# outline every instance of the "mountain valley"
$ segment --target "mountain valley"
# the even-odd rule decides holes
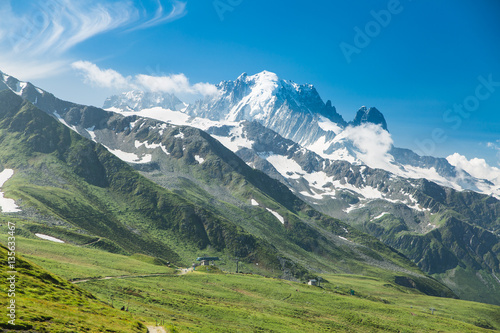
[[[398,292],[465,300],[500,305],[500,217],[499,186],[490,180],[478,179],[452,165],[445,159],[418,155],[409,150],[394,147],[388,137],[390,125],[376,108],[361,108],[352,122],[345,121],[330,101],[324,103],[312,85],[299,85],[267,71],[251,76],[244,74],[234,81],[223,81],[218,86],[218,94],[188,105],[173,95],[131,92],[111,97],[104,104],[106,110],[65,101],[31,84],[0,72],[0,164],[3,170],[12,170],[12,176],[0,187],[6,198],[15,200],[15,208],[10,212],[2,206],[1,221],[16,221],[18,234],[29,244],[41,234],[56,237],[74,247],[127,257],[145,256],[164,266],[189,267],[198,256],[220,256],[225,271],[242,271],[298,283],[322,276],[327,284],[344,275],[364,276],[400,288]],[[374,140],[374,150],[366,149],[360,132]],[[29,258],[44,268],[44,257],[32,252]],[[491,316],[489,320],[493,328],[500,328]],[[54,267],[63,276],[66,269]],[[230,276],[226,283],[235,283]],[[92,293],[99,293],[92,284]]]

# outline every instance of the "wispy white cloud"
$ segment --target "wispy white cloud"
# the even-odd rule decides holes
[[[186,7],[186,2],[178,1],[174,0],[172,3],[172,7],[170,11],[166,13],[163,5],[160,0],[157,0],[157,9],[154,16],[150,19],[128,30],[130,31],[148,28],[161,24],[174,21],[181,18],[187,14]]]
[[[72,47],[94,36],[120,27],[134,19],[136,12],[129,2],[120,2],[103,4],[92,1],[51,0],[46,2],[41,2],[33,8],[34,12],[17,16],[12,11],[9,24],[13,25],[11,41],[16,52],[27,52],[33,56],[49,54],[62,54]]]
[[[210,95],[216,93],[217,89],[214,85],[207,83],[199,83],[191,84],[188,78],[183,74],[177,74],[156,76],[140,74],[133,77],[129,76],[126,77],[114,70],[110,69],[101,69],[96,65],[87,61],[79,61],[72,63],[72,67],[82,75],[86,83],[96,86],[115,90],[132,89],[138,89],[147,91],[172,93],[179,96],[194,95]]]
[[[117,1],[113,0],[104,2],[96,0],[53,0],[28,2],[22,9],[13,8],[11,0],[2,0],[0,4],[0,48],[2,52],[0,59],[0,68],[6,71],[10,71],[12,75],[21,76],[18,72],[12,71],[24,67],[22,79],[32,79],[53,74],[68,68],[71,61],[67,59],[66,52],[75,46],[95,36],[116,30],[132,30],[143,29],[173,21],[182,17],[186,14],[186,3],[178,0],[166,1],[156,0],[152,10],[140,10],[133,1]],[[59,69],[54,72],[54,67]]]

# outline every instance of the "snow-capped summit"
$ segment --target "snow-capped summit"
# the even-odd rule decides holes
[[[175,96],[172,94],[160,92],[148,92],[137,90],[132,90],[134,91],[125,92],[118,95],[114,95],[109,97],[105,100],[103,108],[105,109],[114,108],[123,111],[138,111],[149,108],[158,107],[176,111],[184,109],[187,106]]]
[[[307,84],[300,85],[291,81],[280,79],[275,73],[264,71],[254,75],[242,74],[234,81],[223,81],[217,85],[218,93],[205,99],[192,104],[186,109],[186,113],[194,117],[201,117],[216,121],[256,121],[286,137],[300,143],[313,142],[319,137],[328,133],[330,137],[335,137],[335,130],[340,130],[346,123],[330,103],[324,103],[313,85]],[[331,126],[318,126],[319,122],[331,123]]]

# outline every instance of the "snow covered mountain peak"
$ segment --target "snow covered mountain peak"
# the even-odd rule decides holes
[[[108,97],[104,103],[103,109],[113,108],[125,111],[138,111],[149,108],[158,107],[166,109],[178,111],[183,109],[187,106],[175,96],[172,94],[161,92],[147,92],[139,90],[134,90],[109,97]]]
[[[275,82],[278,82],[279,78],[278,77],[275,73],[264,70],[262,72],[249,76],[245,73],[244,72],[246,81],[255,82],[253,83],[259,84],[263,84]]]
[[[301,85],[289,80],[280,79],[275,73],[267,71],[263,71],[249,77],[245,72],[237,80],[243,81],[250,86],[251,90],[256,92],[269,93],[275,96],[283,99],[292,98],[299,104],[308,99],[318,103],[320,100],[322,105],[323,103],[319,95],[312,84],[301,84]]]
[[[185,112],[191,117],[200,118],[206,118],[213,121],[224,122],[255,121],[285,137],[301,144],[313,143],[324,135],[330,140],[348,124],[338,113],[330,101],[326,103],[322,100],[314,86],[310,84],[298,84],[292,81],[281,79],[274,73],[267,71],[263,71],[254,75],[242,74],[234,81],[223,81],[217,85],[218,93],[188,106]]]
[[[203,117],[216,121],[239,121],[243,120],[258,121],[265,124],[278,118],[284,119],[281,113],[298,115],[302,114],[321,115],[344,127],[345,122],[332,105],[324,103],[312,84],[298,84],[292,81],[280,79],[274,72],[264,71],[253,75],[242,74],[235,81],[223,81],[217,85],[218,93],[194,104],[190,105],[186,111],[191,116]]]

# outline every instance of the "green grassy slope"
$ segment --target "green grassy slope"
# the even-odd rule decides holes
[[[456,212],[448,210],[443,213],[435,214],[434,218],[438,227],[423,235],[408,231],[401,220],[388,213],[375,221],[368,221],[361,225],[360,228],[377,237],[391,246],[398,249],[415,262],[424,270],[450,287],[461,298],[495,304],[500,304],[500,286],[497,278],[500,267],[500,244],[495,234],[475,224],[464,222],[465,218]]]
[[[0,244],[0,254],[2,267],[0,271],[0,277],[2,288],[0,288],[0,307],[2,311],[0,318],[0,327],[2,332],[19,331],[48,332],[147,332],[146,326],[135,318],[131,313],[118,310],[111,307],[96,299],[92,294],[66,281],[17,255],[16,260],[16,270],[15,297],[9,297],[7,293],[7,278],[10,274],[6,268],[8,249]],[[16,308],[15,312],[16,318],[14,324],[8,322],[7,307],[11,299],[15,300]]]
[[[26,257],[44,267],[57,272],[66,279],[96,276],[96,268],[103,266],[103,275],[116,276],[130,275],[131,277],[81,282],[76,285],[90,292],[103,302],[110,303],[112,297],[115,307],[128,306],[128,314],[149,324],[162,320],[171,332],[257,332],[321,332],[325,331],[346,332],[428,332],[432,331],[449,332],[486,332],[492,329],[500,330],[500,308],[496,306],[453,299],[427,296],[415,289],[399,285],[389,276],[370,277],[355,275],[324,275],[321,287],[249,274],[229,274],[215,267],[204,269],[200,267],[194,272],[183,275],[175,274],[171,268],[150,263],[148,258],[133,258],[92,249],[83,250],[75,245],[55,243],[19,237],[18,243]],[[138,277],[148,272],[166,273],[161,276]],[[74,266],[80,266],[80,270],[74,270]]]
[[[82,287],[96,293],[103,289],[114,291],[123,303],[130,301],[135,311],[143,316],[149,316],[150,320],[163,319],[179,331],[210,332],[256,332],[322,332],[326,331],[343,332],[428,332],[432,331],[449,332],[476,332],[487,331],[478,327],[499,328],[498,307],[477,303],[419,295],[400,291],[398,286],[375,278],[367,285],[365,277],[348,275],[335,277],[335,283],[324,283],[322,288],[281,280],[272,279],[251,275],[194,272],[181,276],[120,280],[102,280],[83,283]],[[436,308],[432,315],[430,308]],[[355,293],[350,295],[351,287]]]

